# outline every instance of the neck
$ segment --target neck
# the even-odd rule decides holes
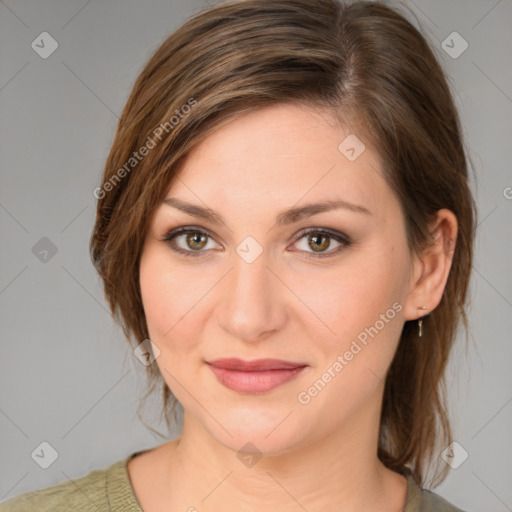
[[[221,444],[193,417],[185,412],[182,434],[180,438],[170,443],[171,453],[168,459],[168,489],[174,491],[173,499],[179,501],[184,511],[193,506],[200,510],[235,510],[254,511],[265,510],[296,511],[301,509],[330,511],[342,509],[346,512],[401,510],[405,502],[406,484],[405,478],[387,469],[377,458],[378,429],[380,409],[370,406],[361,410],[345,425],[336,431],[308,442],[273,455],[263,454],[258,458],[251,459],[249,453],[242,463],[236,451]]]

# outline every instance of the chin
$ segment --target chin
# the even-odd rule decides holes
[[[222,419],[222,415],[216,417],[226,430],[214,421],[207,419],[209,432],[219,443],[236,452],[250,452],[255,451],[267,455],[279,455],[290,451],[295,446],[303,440],[305,433],[304,427],[296,424],[296,420],[292,419],[291,410],[270,412],[266,410],[249,410],[245,409],[241,411],[233,411]]]

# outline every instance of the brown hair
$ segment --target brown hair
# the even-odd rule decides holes
[[[438,209],[448,208],[457,216],[458,230],[450,274],[439,306],[425,318],[423,340],[418,344],[416,322],[406,322],[385,383],[378,456],[390,470],[411,472],[418,483],[424,484],[425,471],[432,461],[440,463],[437,445],[443,450],[451,441],[451,430],[446,408],[444,372],[460,319],[469,330],[465,310],[473,252],[476,210],[468,182],[468,171],[459,118],[444,72],[423,35],[401,13],[379,2],[345,2],[335,0],[299,0],[249,0],[226,3],[197,13],[166,39],[149,60],[138,77],[122,113],[97,194],[97,216],[90,244],[92,260],[104,283],[105,293],[115,320],[119,322],[128,340],[134,339],[136,345],[149,337],[139,288],[139,262],[146,231],[155,210],[165,196],[185,154],[223,124],[247,112],[273,104],[291,102],[328,112],[366,144],[374,147],[382,160],[384,177],[398,196],[405,216],[408,245],[412,255],[431,243],[429,224]],[[176,402],[155,364],[146,367],[151,391],[161,383],[166,425]],[[440,472],[436,467],[437,483],[443,481],[449,469],[445,465]]]

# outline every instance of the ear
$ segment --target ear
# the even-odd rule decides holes
[[[404,306],[404,319],[409,320],[417,319],[431,313],[440,303],[450,271],[457,237],[458,223],[455,215],[449,209],[440,209],[437,213],[431,229],[432,241],[422,253],[414,258],[408,294]],[[425,305],[425,309],[420,308]]]

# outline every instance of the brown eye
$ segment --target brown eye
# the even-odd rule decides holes
[[[304,249],[299,248],[302,252],[307,253],[306,258],[316,258],[329,257],[337,254],[352,244],[349,237],[341,233],[336,233],[321,229],[309,229],[311,230],[303,231],[299,236],[299,241],[307,238],[307,243]],[[332,246],[332,239],[339,245],[331,250],[326,250]]]
[[[187,246],[195,250],[197,250],[201,249],[206,245],[207,235],[205,235],[199,232],[192,232],[192,234],[188,234],[185,239]]]
[[[299,252],[306,253],[305,258],[318,258],[334,256],[351,245],[351,241],[348,236],[341,233],[333,232],[323,229],[310,229],[301,232],[298,241],[307,238],[307,243],[305,248],[300,248]],[[182,226],[167,233],[162,240],[168,243],[173,251],[185,255],[183,256],[201,257],[209,252],[207,246],[209,240],[213,240],[209,233],[201,229],[186,226]],[[333,239],[338,246],[331,250],[327,250],[333,245]]]
[[[314,234],[316,235],[309,235],[308,239],[308,243],[311,248],[315,251],[318,250],[323,251],[323,250],[328,248],[330,244],[329,237],[330,236]]]
[[[205,231],[189,227],[181,227],[168,232],[162,240],[168,243],[173,251],[177,252],[186,256],[198,257],[203,255],[208,251],[203,249],[207,246],[210,235]]]

